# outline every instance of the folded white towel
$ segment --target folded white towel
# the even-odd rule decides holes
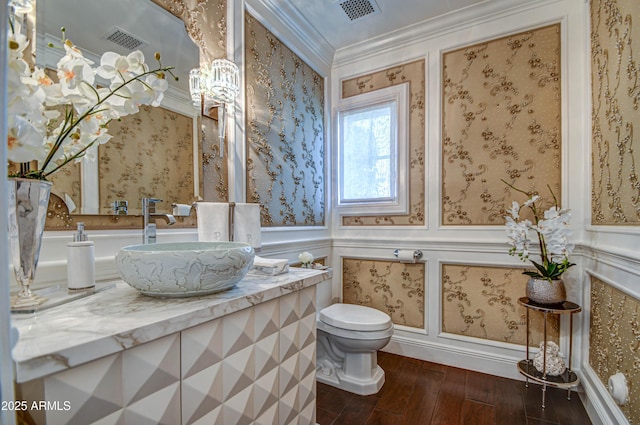
[[[289,268],[288,261],[285,259],[269,259],[257,256],[255,256],[253,266],[253,270],[260,272],[264,274],[272,275],[276,275],[288,272]]]
[[[249,244],[254,248],[261,248],[260,204],[236,203],[234,210],[234,241],[241,242],[245,242]]]
[[[197,202],[196,205],[197,218],[198,240],[207,242],[216,241],[229,241],[229,203]]]

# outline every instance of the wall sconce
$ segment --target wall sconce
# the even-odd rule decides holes
[[[227,104],[233,103],[240,90],[239,83],[239,70],[236,64],[226,59],[214,59],[210,65],[206,64],[199,68],[195,68],[190,71],[189,78],[189,82],[191,98],[194,106],[201,108],[202,115],[211,108],[219,107],[219,116],[218,123],[220,150],[220,157],[223,157],[224,147],[224,141],[226,121],[226,112]]]

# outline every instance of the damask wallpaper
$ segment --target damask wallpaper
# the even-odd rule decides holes
[[[504,223],[505,208],[511,205],[512,200],[523,202],[522,196],[509,189],[501,180],[505,180],[521,189],[545,193],[548,184],[560,200],[561,155],[560,25],[556,24],[466,47],[443,54],[442,143],[442,225],[495,225]]]
[[[343,274],[342,278],[343,286],[343,302],[353,304],[363,305],[377,309],[386,313],[390,316],[394,324],[403,325],[423,329],[425,325],[424,319],[425,313],[425,263],[402,263],[395,261],[368,260],[349,258],[343,258]]]
[[[245,20],[246,122],[247,152],[247,202],[261,203],[261,223],[263,227],[288,226],[317,226],[325,224],[326,202],[324,111],[324,79],[252,16],[246,12]]]
[[[606,388],[610,376],[618,372],[625,374],[629,387],[628,403],[620,408],[632,425],[640,422],[640,301],[626,294],[594,277],[591,277],[591,302],[589,363]]]
[[[218,121],[207,116],[202,116],[200,122],[200,134],[202,171],[201,192],[203,199],[209,202],[228,202],[228,164],[227,160],[229,149],[226,136],[223,147],[224,151],[223,156],[220,155],[220,145],[218,135]]]
[[[226,18],[227,0],[152,0],[152,1],[184,21],[187,32],[200,49],[200,59],[201,63],[205,63],[217,58],[222,58],[226,57],[226,47],[227,25]]]
[[[442,331],[450,333],[488,340],[526,345],[526,308],[518,304],[518,299],[524,296],[527,279],[522,273],[522,268],[511,268],[442,264]],[[543,341],[543,313],[530,311],[531,328],[530,345],[536,347]],[[555,315],[548,315],[547,339],[558,342],[559,336],[559,318]]]
[[[157,209],[170,212],[172,203],[190,203],[194,201],[193,148],[193,122],[190,117],[159,107],[140,106],[140,113],[110,123],[109,132],[113,137],[109,142],[99,147],[99,177],[100,209],[103,214],[112,212],[112,202],[117,199],[125,199],[129,201],[129,208],[140,211],[140,199],[144,197],[153,197],[164,200]]]
[[[341,94],[342,98],[346,98],[356,95],[369,92],[404,83],[409,83],[409,151],[409,185],[408,189],[410,210],[408,215],[398,216],[342,216],[343,225],[353,226],[364,225],[419,225],[425,223],[425,196],[424,192],[425,182],[425,61],[420,60],[351,79],[342,81]]]
[[[640,3],[636,0],[590,0],[591,12],[592,128],[592,224],[605,225],[640,224],[640,179],[637,168],[640,163],[640,151],[636,147],[639,137],[634,134],[634,125],[638,124],[640,101],[640,78],[639,74],[640,48]]]

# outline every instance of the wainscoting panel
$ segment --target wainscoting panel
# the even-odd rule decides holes
[[[522,273],[523,269],[452,264],[442,264],[442,332],[489,340],[526,345],[526,309],[518,303],[518,299],[524,296],[527,279]],[[537,346],[543,341],[543,313],[530,311],[531,327],[530,345]],[[559,339],[559,318],[551,314],[548,319],[547,338],[557,343]]]
[[[395,261],[356,259],[358,258],[342,258],[343,302],[348,303],[362,305],[375,308],[386,313],[391,317],[394,324],[423,329],[425,325],[424,317],[425,313],[425,273],[426,265],[422,263],[402,263]]]
[[[636,0],[590,0],[591,14],[592,130],[592,224],[640,224],[640,204],[638,196],[638,175],[637,168],[640,161],[640,152],[635,146],[638,142],[633,130],[635,123],[637,127],[640,102],[640,87],[638,63],[640,59],[640,3]]]
[[[505,208],[510,207],[513,200],[524,202],[527,197],[509,189],[501,180],[506,181],[525,191],[535,191],[548,196],[547,184],[553,189],[556,197],[560,200],[561,161],[560,25],[556,24],[466,47],[443,54],[442,143],[442,225],[500,225],[504,223]]]
[[[605,387],[608,385],[609,377],[618,372],[624,373],[630,389],[628,403],[620,408],[631,424],[637,424],[640,420],[640,300],[630,296],[597,278],[591,276],[591,307],[589,345],[589,363]]]

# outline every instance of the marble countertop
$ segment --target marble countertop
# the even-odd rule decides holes
[[[19,339],[12,352],[16,373],[16,382],[22,383],[64,370],[191,327],[317,284],[331,277],[330,270],[323,270],[291,268],[289,272],[278,276],[259,275],[251,272],[232,289],[221,293],[200,297],[163,299],[144,296],[121,280],[115,281],[114,287],[64,305],[28,315],[12,315],[12,325],[19,331]]]

